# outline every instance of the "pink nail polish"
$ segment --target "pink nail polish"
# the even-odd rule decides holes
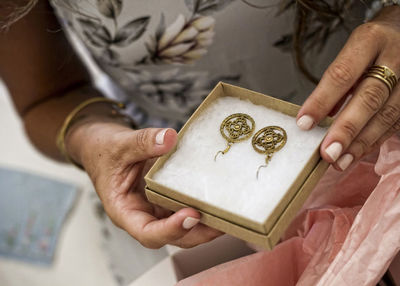
[[[303,115],[298,119],[296,123],[298,127],[302,130],[309,130],[313,126],[314,122],[313,118],[311,116],[307,115]]]
[[[192,228],[199,223],[200,219],[195,218],[191,217],[187,217],[183,222],[182,227],[187,230]]]
[[[157,145],[163,145],[164,143],[164,139],[165,135],[168,130],[169,129],[164,129],[160,131],[159,131],[156,136],[156,139],[155,140]]]
[[[354,160],[354,156],[351,154],[343,154],[345,155],[341,156],[337,162],[337,164],[342,171],[346,170],[350,165],[353,161]]]
[[[341,143],[337,142],[332,142],[325,150],[325,151],[330,158],[334,161],[336,161],[339,157],[340,156],[343,149],[343,147]]]

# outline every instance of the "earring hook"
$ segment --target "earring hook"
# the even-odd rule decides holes
[[[269,163],[274,153],[278,151],[283,148],[287,141],[287,136],[286,131],[282,128],[278,126],[267,126],[258,131],[253,137],[252,141],[252,145],[255,151],[262,154],[266,154],[266,164],[261,166],[257,170],[256,177],[258,181],[260,169],[266,167]]]
[[[263,168],[267,167],[272,157],[272,154],[268,153],[266,159],[266,164],[264,165],[259,166],[257,170],[256,177],[258,181],[260,169]]]
[[[222,151],[218,151],[215,156],[214,159],[215,162],[217,157],[219,154],[225,155],[223,154],[226,154],[228,152],[233,144],[233,142],[228,142],[227,147],[226,149]]]

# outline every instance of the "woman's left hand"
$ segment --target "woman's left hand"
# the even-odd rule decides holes
[[[389,67],[399,78],[400,72],[400,6],[394,5],[382,9],[377,17],[355,29],[342,50],[334,61],[325,72],[320,82],[300,110],[297,117],[297,123],[300,128],[306,130],[310,129],[317,124],[329,114],[335,113],[343,104],[350,94],[351,98],[335,120],[321,146],[321,155],[324,160],[334,164],[336,169],[343,170],[382,143],[400,129],[400,84],[396,85],[391,93],[383,81],[372,77],[363,76],[371,65],[381,65]]]

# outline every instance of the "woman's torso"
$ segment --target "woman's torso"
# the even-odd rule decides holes
[[[292,55],[286,48],[274,47],[275,43],[293,32],[294,14],[292,10],[277,16],[277,5],[264,9],[254,7],[241,0],[139,0],[135,1],[111,0],[74,0],[66,3],[60,0],[53,1],[68,31],[77,35],[101,70],[108,74],[125,93],[113,94],[128,105],[128,111],[141,126],[169,126],[179,128],[197,107],[218,81],[225,81],[296,103],[302,103],[309,94],[313,86],[296,68]],[[307,64],[315,74],[320,75],[322,71],[332,59],[344,41],[343,33],[337,36],[321,54],[313,56]]]

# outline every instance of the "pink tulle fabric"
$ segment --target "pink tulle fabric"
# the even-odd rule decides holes
[[[400,141],[396,135],[381,145],[380,154],[373,154],[357,163],[344,173],[330,168],[321,180],[299,214],[286,232],[281,242],[271,251],[264,251],[220,265],[178,282],[178,286],[199,285],[293,286],[330,285],[351,286],[376,285],[399,250],[400,242]]]

